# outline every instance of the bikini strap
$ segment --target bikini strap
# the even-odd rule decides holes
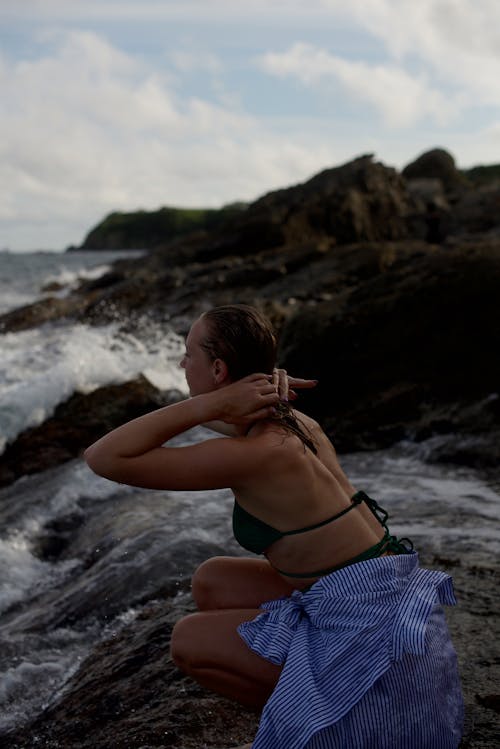
[[[351,503],[349,506],[338,513],[318,523],[314,524],[298,529],[280,532],[282,536],[286,536],[290,535],[299,534],[324,526],[338,519],[346,514],[365,501],[375,502],[373,501],[362,491],[358,491],[351,499]],[[388,516],[386,512],[386,520]]]
[[[387,522],[390,514],[373,499],[361,491],[357,493],[363,495],[363,499],[369,508],[375,516],[386,532],[387,540],[387,545],[384,551],[390,551],[399,554],[413,552],[414,545],[410,538],[406,538],[398,539],[397,537],[390,534]]]
[[[350,565],[380,556],[387,551],[397,554],[407,554],[414,550],[413,542],[406,538],[399,539],[391,534],[387,524],[389,513],[363,491],[359,491],[351,498],[351,505],[338,514],[323,522],[298,531],[291,531],[285,535],[289,535],[322,526],[344,515],[358,505],[365,502],[384,530],[384,535],[380,541],[368,549],[343,563],[329,568],[307,573],[290,573],[273,566],[276,571],[290,578],[303,578],[318,577],[329,574]]]

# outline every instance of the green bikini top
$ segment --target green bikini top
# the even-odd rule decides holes
[[[357,491],[351,499],[351,504],[340,512],[318,523],[301,528],[282,532],[249,513],[235,500],[233,510],[233,532],[236,540],[243,548],[258,554],[262,553],[278,540],[286,536],[301,534],[328,524],[340,518],[364,501],[385,530],[384,536],[381,541],[355,557],[339,565],[323,570],[306,573],[291,573],[276,569],[286,576],[298,578],[306,578],[324,575],[354,563],[377,557],[388,551],[395,553],[407,553],[413,549],[413,543],[407,539],[398,539],[391,535],[387,525],[388,513],[372,499],[362,491]],[[404,546],[403,541],[408,541],[410,548]]]

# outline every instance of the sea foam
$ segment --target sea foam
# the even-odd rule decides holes
[[[3,335],[0,343],[2,351],[0,363],[0,451],[23,430],[40,424],[52,414],[56,406],[76,392],[88,393],[100,386],[121,383],[143,374],[158,388],[176,388],[184,392],[186,387],[184,376],[179,364],[183,349],[182,339],[171,331],[148,328],[148,339],[129,333],[122,333],[117,323],[95,328],[85,324],[54,325],[48,324],[35,329]]]

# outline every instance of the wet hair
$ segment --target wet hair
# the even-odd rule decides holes
[[[201,345],[212,361],[218,358],[222,359],[226,364],[230,378],[234,381],[256,372],[272,373],[276,361],[277,347],[277,342],[271,322],[255,308],[248,305],[237,304],[216,307],[204,313],[203,316],[208,332]]]
[[[277,338],[271,322],[257,308],[244,304],[230,304],[213,308],[202,315],[208,332],[200,345],[212,361],[219,358],[225,362],[230,378],[234,381],[256,372],[271,374],[276,365],[277,349]],[[289,404],[281,402],[276,406],[276,413],[271,419],[280,423],[284,429],[297,435],[308,448],[315,453],[317,452],[312,436],[298,420]]]

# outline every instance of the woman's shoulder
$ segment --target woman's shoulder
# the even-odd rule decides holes
[[[253,453],[262,463],[262,470],[266,465],[272,466],[276,469],[284,463],[296,460],[297,454],[304,454],[304,444],[298,436],[278,423],[270,421],[259,425],[257,429],[253,430],[248,436],[245,442],[249,451]]]
[[[293,409],[293,412],[298,421],[308,429],[318,431],[322,431],[321,427],[317,420],[310,416],[296,409]]]

